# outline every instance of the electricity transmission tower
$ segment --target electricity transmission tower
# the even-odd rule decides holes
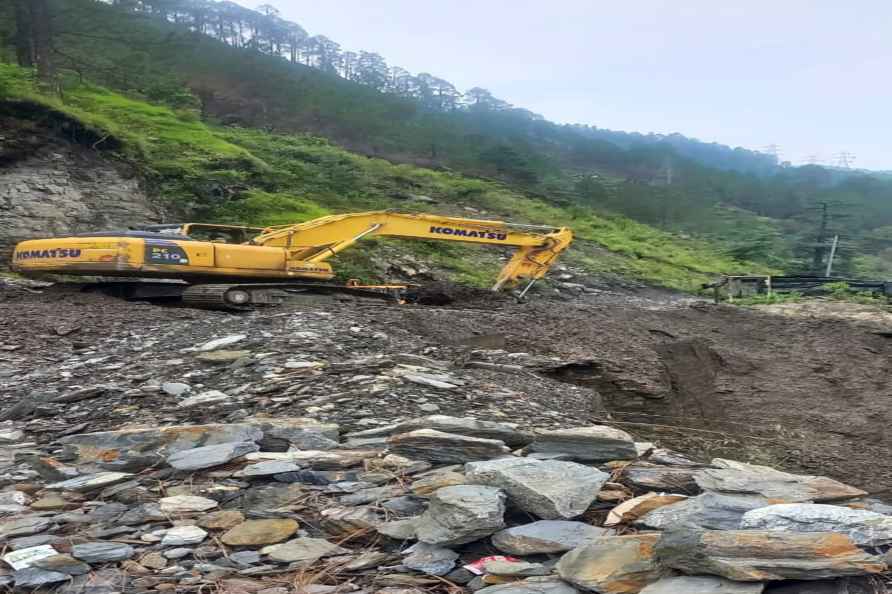
[[[850,169],[852,165],[856,159],[856,157],[853,153],[846,151],[842,151],[835,156],[837,166],[844,169]]]

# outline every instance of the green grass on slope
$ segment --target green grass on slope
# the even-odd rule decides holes
[[[718,273],[765,271],[758,266],[724,257],[705,243],[682,239],[620,216],[606,216],[581,207],[561,208],[526,196],[502,184],[360,156],[339,148],[324,139],[299,135],[274,135],[256,129],[220,128],[205,125],[190,111],[176,111],[89,85],[70,86],[61,99],[39,93],[26,70],[0,63],[0,99],[30,101],[74,118],[101,137],[108,135],[120,141],[122,155],[139,163],[161,197],[202,217],[218,221],[258,224],[279,224],[310,219],[330,213],[390,208],[408,211],[432,211],[464,216],[570,226],[580,240],[567,260],[595,272],[621,274],[672,287],[689,290]],[[457,279],[474,284],[489,284],[498,268],[495,250],[458,244],[381,240],[368,250],[338,257],[351,276],[367,274],[374,252],[409,251],[433,265],[451,270]],[[600,246],[614,253],[608,258],[596,256],[599,250],[586,248],[586,244]],[[435,199],[437,205],[411,199],[419,194]]]

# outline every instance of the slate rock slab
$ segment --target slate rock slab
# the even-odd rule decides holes
[[[683,527],[665,534],[657,546],[657,554],[662,564],[687,574],[700,574],[715,575],[738,581],[761,581],[795,579],[809,580],[880,573],[887,568],[881,558],[869,554],[860,549],[846,535],[830,533],[800,533],[757,531],[704,531]]]
[[[393,436],[387,439],[391,452],[410,459],[449,464],[492,459],[510,455],[510,451],[503,441],[448,433],[430,429],[421,429]]]
[[[578,594],[576,588],[558,579],[552,578],[534,577],[525,580],[491,586],[478,590],[476,594]]]
[[[714,459],[711,464],[717,468],[708,468],[697,471],[693,477],[701,489],[729,494],[740,494],[759,495],[767,498],[790,503],[811,501],[816,502],[825,502],[849,499],[864,496],[866,492],[826,477],[806,475],[795,475],[764,466],[753,465],[725,459]]]
[[[680,576],[663,578],[659,581],[645,587],[639,594],[762,594],[764,587],[764,583],[752,582],[736,582],[713,576]]]
[[[429,507],[416,523],[416,533],[419,540],[428,544],[452,546],[468,543],[488,536],[504,527],[505,496],[502,491],[494,487],[471,485],[459,485],[441,488],[431,496]]]
[[[266,519],[264,520],[249,520],[230,529],[220,537],[224,544],[232,546],[250,546],[274,544],[284,541],[293,535],[298,529],[298,523],[292,519]]]
[[[495,547],[506,554],[519,556],[539,554],[549,554],[565,552],[573,549],[592,539],[609,534],[608,530],[581,522],[557,520],[542,520],[535,522],[506,529],[496,533],[492,537],[492,542]]]
[[[749,511],[743,516],[740,528],[745,529],[798,532],[833,532],[848,535],[856,545],[870,547],[880,547],[892,544],[892,517],[865,510],[852,509],[845,507],[821,504],[777,504]]]
[[[585,462],[604,462],[616,460],[637,460],[638,453],[634,440],[628,433],[608,426],[590,426],[586,427],[536,431],[534,441],[527,447],[530,452],[553,454],[565,454],[573,460]]]
[[[450,549],[420,542],[403,551],[408,554],[403,560],[403,565],[410,569],[430,575],[443,576],[452,570],[459,555]]]
[[[532,441],[533,435],[527,432],[522,431],[509,424],[491,421],[486,421],[465,417],[454,417],[446,415],[431,415],[402,422],[392,428],[392,434],[398,434],[405,433],[421,429],[432,429],[438,431],[478,438],[498,440],[513,448],[521,447]]]
[[[637,461],[625,466],[618,481],[631,488],[637,493],[645,493],[653,491],[693,495],[699,494],[701,490],[695,479],[695,475],[699,470],[695,468],[666,466],[641,461]]]
[[[45,489],[52,490],[64,490],[84,493],[98,490],[127,481],[134,476],[132,473],[118,472],[101,472],[99,473],[83,475],[78,477],[47,485]]]
[[[37,567],[30,567],[25,569],[19,570],[14,572],[13,577],[17,589],[28,588],[35,588],[49,584],[67,581],[72,577],[64,573],[45,570]]]
[[[636,526],[660,530],[665,530],[682,525],[691,525],[714,530],[739,530],[742,517],[748,512],[768,505],[769,501],[763,497],[726,495],[708,492],[698,496],[658,508],[644,515],[635,522]]]
[[[73,545],[71,549],[71,555],[75,558],[86,563],[92,564],[130,559],[134,555],[134,551],[133,547],[127,544],[111,542],[89,542],[91,543],[77,544]]]
[[[556,565],[557,572],[562,579],[583,589],[614,594],[636,594],[647,585],[657,581],[668,573],[657,561],[654,550],[661,537],[659,533],[642,533],[628,536],[606,536],[597,538],[565,554]]]
[[[246,454],[258,451],[259,447],[254,442],[235,442],[206,446],[178,452],[167,458],[168,464],[178,470],[186,471],[197,470],[223,465]]]
[[[468,482],[501,488],[508,496],[510,501],[520,509],[544,519],[569,519],[583,514],[595,499],[602,486],[610,478],[608,474],[591,467],[572,462],[528,459],[524,458],[519,463],[516,458],[466,464],[465,475]]]
[[[261,549],[261,554],[268,555],[271,560],[284,563],[303,561],[314,561],[321,558],[349,553],[350,551],[326,540],[315,538],[298,538],[284,543],[271,545]]]

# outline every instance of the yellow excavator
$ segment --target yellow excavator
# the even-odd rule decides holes
[[[379,236],[464,242],[518,248],[495,282],[493,290],[512,288],[527,280],[526,292],[533,282],[545,275],[560,253],[568,248],[574,238],[570,229],[421,214],[375,211],[327,216],[301,223],[264,228],[190,223],[186,224],[150,225],[126,231],[96,232],[62,237],[22,241],[14,248],[12,270],[26,274],[48,273],[70,275],[172,279],[179,283],[120,283],[129,298],[178,297],[188,304],[209,307],[243,308],[257,304],[277,302],[288,289],[335,289],[350,292],[400,289],[400,285],[339,287],[322,283],[336,276],[327,260],[366,237]]]

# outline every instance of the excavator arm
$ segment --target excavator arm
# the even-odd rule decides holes
[[[352,246],[365,237],[382,236],[506,246],[518,248],[511,259],[502,270],[493,288],[498,291],[505,286],[512,286],[523,280],[534,281],[544,276],[560,254],[569,247],[574,236],[568,228],[513,224],[501,221],[481,220],[423,214],[409,214],[386,211],[373,211],[327,216],[299,224],[270,227],[251,241],[252,245],[286,248],[288,262],[320,263]]]

